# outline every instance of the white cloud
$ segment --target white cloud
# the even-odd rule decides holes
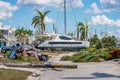
[[[4,23],[0,22],[0,26],[1,25]]]
[[[100,0],[100,3],[102,7],[101,6],[101,10],[100,10],[95,2],[90,5],[90,9],[89,7],[86,11],[86,13],[91,13],[96,14],[104,12],[109,12],[115,10],[120,10],[120,0]]]
[[[120,19],[118,20],[116,20],[116,26],[120,26]]]
[[[113,10],[120,10],[120,0],[100,0],[100,2],[104,11],[108,11],[106,12]]]
[[[101,12],[100,8],[99,10],[96,3],[92,3],[90,6],[90,8],[86,10],[86,13],[91,13],[96,14],[101,13]]]
[[[1,23],[0,21],[0,27],[4,26],[3,25],[2,21]]]
[[[82,2],[82,0],[71,0],[71,4],[73,7],[83,7],[84,5]],[[70,0],[68,0],[69,2],[67,3],[70,4],[69,1],[70,3]]]
[[[120,35],[120,30],[117,30],[116,33],[117,37],[118,36]]]
[[[118,31],[116,32],[120,34],[120,30],[116,30]]]
[[[45,22],[48,23],[54,23],[55,21],[51,18],[45,17]]]
[[[116,34],[112,31],[107,31],[107,36],[112,36]]]
[[[17,5],[27,5],[32,6],[30,5],[34,6],[32,5],[46,6],[51,6],[59,8],[60,5],[64,6],[63,5],[63,0],[62,1],[61,3],[61,0],[18,0],[17,3]],[[65,5],[69,6],[72,5],[74,7],[83,7],[84,5],[82,2],[82,0],[67,0],[67,4]],[[71,5],[70,3],[71,1]]]
[[[120,30],[116,30],[115,34],[118,38],[119,37],[120,40],[119,34],[120,36]]]
[[[95,16],[92,16],[91,19],[90,24],[95,25],[101,25],[114,26],[120,27],[120,19],[115,20],[111,19],[104,15],[99,15]]]
[[[12,12],[18,9],[18,7],[16,6],[14,6],[7,2],[0,1],[0,20],[4,20],[8,18],[11,18],[12,16]]]

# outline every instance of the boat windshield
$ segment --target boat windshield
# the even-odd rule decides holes
[[[63,36],[59,36],[60,39],[65,40],[73,40],[71,38]]]

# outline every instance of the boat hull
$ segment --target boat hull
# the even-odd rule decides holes
[[[56,39],[51,40],[47,40],[40,44],[38,46],[39,49],[45,49],[58,50],[69,50],[73,51],[87,48],[88,46],[89,48],[89,43],[90,45],[89,41],[76,41],[71,39],[71,38],[64,36],[56,36]]]

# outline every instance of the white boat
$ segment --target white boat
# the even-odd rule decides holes
[[[74,40],[67,36],[66,35],[66,0],[64,0],[64,23],[65,21],[64,26],[64,32],[65,36],[61,35],[54,35],[52,39],[51,40],[47,40],[42,43],[38,45],[38,48],[42,49],[46,49],[59,50],[73,50],[71,51],[76,50],[78,50],[89,47],[89,43],[90,45],[89,41],[85,40],[86,41],[78,41]]]
[[[89,47],[89,43],[90,45],[89,41],[78,41],[74,40],[67,36],[60,35],[57,35],[53,36],[54,37],[50,40],[47,40],[42,43],[38,45],[38,48],[42,49],[46,49],[57,50],[73,50],[71,51],[75,50],[78,50]]]

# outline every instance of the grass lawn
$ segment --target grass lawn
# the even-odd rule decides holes
[[[17,70],[7,69],[0,69],[0,80],[26,80],[28,76],[32,74],[32,72],[24,71]]]

